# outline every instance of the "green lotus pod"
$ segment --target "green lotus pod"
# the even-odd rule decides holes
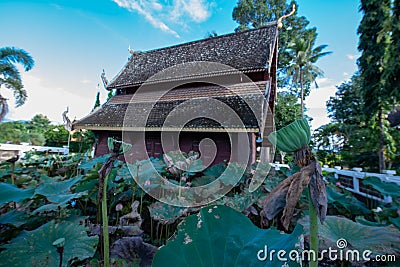
[[[304,118],[295,121],[281,129],[275,132],[271,133],[268,137],[269,141],[279,149],[283,152],[293,152],[300,149],[305,146],[309,144],[311,138],[311,134],[310,127],[308,124],[307,120]]]
[[[122,154],[127,153],[132,147],[132,145],[128,143],[124,143],[126,142],[116,140],[110,137],[109,137],[107,142],[108,146],[108,149],[113,152],[114,152],[115,143],[120,143],[120,149],[119,153]]]
[[[114,149],[114,143],[116,140],[110,137],[109,136],[107,143],[109,151],[113,151]]]
[[[51,244],[57,248],[61,248],[64,247],[65,243],[65,238],[60,238],[56,240]]]

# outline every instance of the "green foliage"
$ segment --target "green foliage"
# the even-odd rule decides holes
[[[82,153],[87,151],[90,150],[95,142],[95,138],[93,132],[89,130],[81,130],[77,131],[72,134],[72,138],[70,144],[70,151],[73,152]]]
[[[0,205],[5,203],[14,202],[19,202],[25,199],[31,198],[33,195],[33,189],[21,189],[19,188],[15,185],[4,183],[0,183],[0,192],[2,192],[0,195]]]
[[[40,114],[38,114],[34,116],[29,123],[29,124],[28,128],[32,131],[40,133],[42,133],[50,128],[50,123],[51,123],[47,116]]]
[[[275,108],[274,119],[276,130],[279,130],[292,122],[297,119],[301,119],[301,106],[298,102],[298,98],[295,94],[288,92],[278,92],[277,97]]]
[[[296,85],[296,89],[300,87],[300,90],[295,90],[298,96],[299,97],[303,98],[309,94],[310,90],[311,84],[315,84],[318,88],[318,84],[316,83],[316,79],[323,76],[323,71],[315,65],[318,60],[323,57],[332,53],[333,52],[326,52],[322,51],[328,46],[326,45],[320,45],[314,48],[315,39],[310,39],[294,38],[289,44],[288,48],[288,52],[290,56],[291,60],[288,65],[286,69],[286,74],[292,85]]]
[[[330,212],[332,215],[332,208],[335,209],[335,213],[339,215],[344,215],[350,218],[359,215],[366,215],[372,212],[368,209],[367,209],[364,203],[357,200],[349,191],[340,192],[337,187],[331,185],[327,185],[326,188],[328,203],[330,208],[331,208]]]
[[[60,147],[65,146],[68,144],[69,132],[61,125],[58,126],[54,126],[50,127],[47,131],[43,132],[46,139],[46,146],[51,146]]]
[[[56,210],[60,207],[65,208],[71,200],[75,199],[87,194],[87,192],[70,193],[71,187],[83,179],[80,177],[74,177],[76,178],[71,178],[67,180],[57,182],[51,179],[42,179],[41,184],[37,187],[35,191],[35,195],[40,195],[46,197],[50,204],[43,205],[34,211],[34,213],[44,212],[42,211]]]
[[[393,182],[385,182],[380,179],[376,177],[368,177],[362,180],[362,184],[371,186],[371,187],[379,192],[383,195],[385,196],[400,197],[400,186],[397,184]]]
[[[320,160],[331,166],[338,165],[350,167],[361,167],[368,171],[378,171],[378,156],[376,152],[379,146],[380,130],[376,121],[368,119],[367,115],[364,111],[365,103],[362,91],[362,79],[359,74],[355,74],[350,81],[342,83],[337,89],[334,97],[331,97],[327,104],[328,113],[333,123],[322,126],[314,132],[314,143],[316,148],[325,153],[319,152],[318,155]],[[391,166],[399,168],[398,163],[400,158],[397,144],[400,142],[400,135],[398,130],[388,126],[388,122],[385,119],[382,124],[384,128],[384,149],[386,157],[386,162]]]
[[[302,231],[301,227],[296,227],[292,234],[283,234],[276,230],[264,230],[256,227],[242,214],[226,206],[203,207],[198,214],[189,216],[185,220],[178,228],[178,232],[176,237],[158,250],[151,266],[265,266],[266,262],[259,261],[257,258],[257,252],[267,246],[270,252],[272,249],[289,251],[298,249],[299,244]],[[281,264],[275,257],[272,262],[268,261],[268,264],[276,265]],[[289,262],[289,266],[300,266],[297,262]]]
[[[24,231],[16,238],[12,240],[10,244],[2,245],[6,250],[0,253],[0,261],[6,266],[39,266],[59,266],[59,255],[56,248],[51,244],[59,238],[65,238],[62,266],[66,266],[74,260],[82,260],[93,256],[95,252],[98,240],[97,236],[88,237],[86,233],[87,229],[78,223],[65,221],[58,224],[53,220],[32,231]]]
[[[400,231],[393,227],[383,227],[369,226],[354,222],[344,217],[331,216],[327,216],[323,224],[319,224],[319,236],[322,241],[320,245],[322,249],[337,248],[337,240],[344,239],[347,241],[347,247],[343,250],[357,250],[361,253],[363,251],[368,250],[372,251],[371,259],[375,255],[383,254],[385,255],[390,254],[399,255],[400,251]],[[307,229],[309,228],[307,218],[303,218],[300,223]]]
[[[34,61],[32,57],[25,50],[13,47],[0,47],[0,88],[4,85],[8,89],[13,91],[16,102],[16,107],[23,105],[27,99],[27,95],[26,91],[23,86],[19,69],[16,66],[16,64],[21,64],[25,71],[29,71],[34,65]],[[8,107],[7,100],[0,95],[0,123],[4,118],[8,111]]]
[[[34,128],[32,122],[22,122],[16,121],[14,122],[5,122],[0,124],[0,143],[5,143],[9,142],[17,144],[24,142],[30,143],[33,145],[44,145],[45,141],[43,134],[43,132],[41,132],[36,128]]]
[[[158,221],[163,224],[171,224],[178,220],[181,217],[186,213],[188,209],[169,205],[161,202],[155,202],[148,207],[150,214],[153,220]]]
[[[287,74],[287,70],[293,58],[289,53],[288,48],[289,44],[296,38],[306,40],[310,40],[314,45],[317,35],[316,28],[308,28],[309,22],[306,17],[297,15],[297,11],[299,10],[299,4],[295,1],[291,1],[288,4],[286,0],[259,0],[255,1],[249,0],[238,0],[237,5],[234,9],[232,15],[233,19],[240,25],[234,30],[241,31],[253,28],[258,28],[263,26],[270,22],[277,21],[282,16],[290,13],[292,9],[292,3],[296,4],[296,13],[283,21],[283,27],[280,31],[279,35],[278,68],[278,86],[283,87],[288,85]]]

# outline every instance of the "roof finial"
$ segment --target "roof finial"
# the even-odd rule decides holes
[[[278,27],[278,29],[280,29],[284,26],[283,25],[282,21],[287,18],[291,16],[295,13],[296,9],[296,5],[293,3],[292,7],[292,11],[288,14],[284,15],[278,19],[277,23]]]
[[[104,69],[103,70],[101,76],[101,77],[103,84],[104,88],[107,89],[108,81],[106,77]]]
[[[134,54],[134,50],[132,49],[131,48],[129,44],[128,49],[129,53],[133,55]]]

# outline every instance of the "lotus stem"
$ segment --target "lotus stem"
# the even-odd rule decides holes
[[[310,259],[309,267],[318,267],[318,255],[319,247],[318,249],[319,244],[318,233],[318,219],[317,212],[313,204],[311,196],[310,189],[308,191],[309,210],[309,214],[310,234],[310,248],[312,252],[313,250],[315,254],[311,253],[311,255],[315,255],[315,257],[311,258]]]
[[[107,205],[107,184],[109,175],[108,173],[104,179],[103,193],[102,200],[102,210],[103,230],[103,237],[104,257],[104,265],[105,267],[109,267],[109,240],[108,224]]]
[[[11,167],[11,182],[14,186],[15,182],[14,176],[15,168],[15,162],[12,162]]]

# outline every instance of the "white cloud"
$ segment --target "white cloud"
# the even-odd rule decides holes
[[[23,82],[27,91],[28,98],[25,104],[17,108],[15,106],[14,98],[11,90],[3,90],[2,92],[8,100],[9,106],[9,112],[6,116],[7,119],[12,120],[30,120],[35,114],[42,114],[47,116],[53,123],[58,124],[63,122],[62,117],[62,112],[66,110],[66,107],[69,107],[69,111],[68,115],[72,121],[75,117],[79,119],[87,115],[91,111],[92,105],[94,105],[96,93],[92,86],[82,87],[85,91],[92,91],[88,94],[72,93],[74,89],[67,87],[73,85],[68,85],[65,87],[55,87],[46,85],[46,80],[41,79],[29,73],[23,75]],[[108,94],[102,91],[102,97],[101,102],[103,103]]]
[[[206,2],[203,0],[175,0],[173,6],[172,18],[176,20],[180,19],[184,16],[188,16],[195,22],[199,23],[204,21],[208,19],[211,15],[210,8],[211,5]]]
[[[123,0],[113,0],[117,5],[123,8],[125,8],[131,12],[135,11],[144,16],[147,21],[151,23],[154,27],[160,29],[165,32],[172,34],[179,38],[179,35],[175,31],[170,28],[163,22],[157,18],[152,14],[152,9],[154,9],[154,5],[150,4],[152,3],[147,1],[124,0]]]
[[[326,107],[326,103],[330,97],[335,95],[336,89],[335,84],[330,79],[326,78],[316,79],[319,85],[318,89],[313,88],[309,96],[305,100],[306,108],[308,109],[305,113],[314,119],[311,123],[313,129],[316,129],[322,125],[329,123],[330,119],[328,117]]]
[[[359,55],[351,54],[347,54],[346,56],[348,59],[353,61],[359,57]]]
[[[163,31],[174,35],[179,38],[179,34],[166,24],[167,21],[173,24],[178,24],[186,26],[186,23],[191,21],[193,22],[200,23],[205,21],[210,17],[213,4],[208,2],[205,0],[178,0],[168,1],[164,0],[160,2],[156,0],[111,0],[119,6],[126,9],[131,12],[136,12],[140,14],[155,27]]]
[[[87,79],[84,79],[80,82],[83,84],[88,84],[93,83],[91,81]]]

